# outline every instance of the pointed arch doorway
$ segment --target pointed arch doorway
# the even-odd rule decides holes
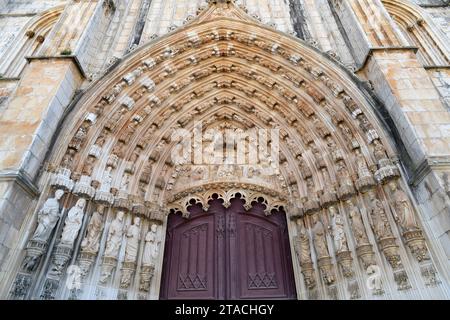
[[[185,219],[181,215],[171,214],[168,219],[161,288],[161,299],[296,299],[296,294],[286,216],[282,209],[269,216],[264,215],[264,204],[255,203],[250,210],[246,211],[242,199],[236,198],[231,200],[231,205],[226,209],[219,199],[210,201],[208,210],[204,211],[200,205],[190,206],[190,219]]]

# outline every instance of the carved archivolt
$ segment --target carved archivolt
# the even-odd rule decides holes
[[[72,128],[72,137],[64,138],[67,148],[60,148],[52,157],[50,170],[54,172],[54,185],[70,189],[73,184],[77,194],[111,201],[120,194],[120,198],[140,197],[145,201],[165,203],[175,182],[166,177],[176,176],[175,168],[170,161],[170,133],[177,128],[192,129],[194,119],[215,125],[231,121],[247,127],[280,128],[282,158],[286,164],[280,170],[292,203],[301,208],[308,197],[317,198],[322,203],[328,203],[335,193],[343,199],[350,194],[358,177],[360,182],[356,186],[363,189],[373,184],[370,176],[374,173],[380,181],[398,174],[387,156],[392,152],[365,100],[354,87],[351,80],[324,58],[318,58],[313,50],[289,37],[258,25],[251,34],[246,26],[255,22],[234,7],[220,15],[211,9],[206,10],[198,19],[175,33],[161,39],[148,50],[140,49],[134,52],[126,70],[121,69],[117,76],[114,71],[91,89],[100,100],[89,98],[79,103],[86,106],[77,127]],[[365,157],[368,176],[359,177],[358,169],[354,165],[355,157]],[[111,193],[99,193],[106,170],[110,172]],[[227,19],[238,16],[241,20],[229,25]],[[346,187],[338,182],[343,175],[348,177]],[[217,20],[210,21],[212,14]]]

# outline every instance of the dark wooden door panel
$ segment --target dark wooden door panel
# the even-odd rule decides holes
[[[169,216],[161,293],[161,299],[295,299],[295,290],[285,213],[279,213],[266,217],[264,213],[264,205],[256,204],[246,213],[241,199],[233,199],[230,208],[225,209],[219,200],[212,201],[206,214],[198,205],[191,208],[191,218],[187,220],[175,215]]]

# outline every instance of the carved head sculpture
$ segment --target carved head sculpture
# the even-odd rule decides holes
[[[137,226],[141,225],[140,224],[140,218],[138,217],[134,217],[133,221],[134,219],[134,224]]]
[[[55,191],[55,198],[56,200],[60,200],[64,194],[64,190],[60,189],[59,189]]]
[[[77,202],[76,205],[78,208],[83,209],[84,209],[84,208],[86,204],[86,200],[84,198],[80,198]]]
[[[330,205],[329,210],[331,217],[332,217],[336,216],[338,212],[337,213],[337,208],[335,206],[331,206]]]
[[[105,213],[104,212],[105,206],[101,204],[100,203],[97,207],[97,212],[101,214]]]
[[[398,188],[397,182],[395,181],[390,181],[388,184],[388,185],[392,192],[395,192]]]
[[[376,195],[375,191],[371,190],[368,192],[369,198],[371,201],[377,200],[376,199]]]
[[[152,224],[151,229],[152,232],[156,233],[157,231],[158,226],[156,224]]]
[[[118,211],[117,215],[117,219],[120,221],[122,221],[124,216],[124,212],[122,211]]]

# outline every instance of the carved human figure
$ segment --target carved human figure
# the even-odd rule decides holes
[[[363,154],[359,148],[355,150],[356,154],[356,161],[358,174],[359,178],[365,177],[367,176],[371,176],[371,174],[369,168],[368,168],[366,160]]]
[[[319,259],[323,257],[328,257],[329,255],[326,240],[326,231],[324,226],[322,222],[320,221],[319,214],[315,214],[312,216],[313,222],[313,227],[312,231],[313,235],[313,241],[316,252],[316,254]]]
[[[374,157],[378,160],[376,161],[384,160],[388,158],[384,147],[378,138],[373,141],[374,147]]]
[[[387,237],[392,236],[392,231],[389,224],[385,210],[381,201],[377,198],[376,194],[373,190],[369,192],[370,206],[369,211],[370,209],[369,219],[373,230],[378,239],[382,239]]]
[[[49,240],[50,235],[56,224],[59,218],[59,201],[64,194],[63,190],[57,189],[55,193],[54,197],[46,200],[46,201],[38,213],[38,225],[31,239],[35,241],[46,242]]]
[[[343,162],[342,160],[337,163],[337,173],[339,177],[339,181],[341,186],[348,186],[352,187],[353,185],[353,181],[348,170],[346,165],[344,161]]]
[[[112,167],[108,166],[103,174],[100,187],[100,190],[104,192],[110,192],[112,180],[112,176],[111,173]]]
[[[310,245],[308,236],[307,231],[305,227],[304,222],[302,219],[297,219],[297,222],[299,233],[296,240],[295,247],[297,254],[301,264],[311,262],[310,249]]]
[[[367,244],[369,242],[368,239],[362,219],[362,217],[360,211],[355,205],[353,201],[354,200],[349,199],[346,201],[348,208],[348,214],[350,218],[353,234],[355,238],[357,245]]]
[[[330,205],[329,210],[332,220],[332,224],[333,238],[336,250],[339,254],[339,252],[348,251],[348,247],[345,233],[344,228],[344,224],[343,217],[335,206],[331,206]]]
[[[77,201],[75,206],[70,209],[66,218],[64,227],[62,233],[61,239],[61,243],[68,246],[73,247],[74,243],[82,224],[84,214],[84,210],[86,203],[85,199],[82,198]]]
[[[109,229],[108,234],[104,256],[108,257],[112,257],[116,258],[118,255],[122,239],[123,234],[124,212],[118,211],[116,218],[112,222]]]
[[[159,254],[159,250],[160,242],[157,237],[157,231],[158,227],[156,224],[152,224],[151,228],[150,229],[147,233],[145,237],[145,244],[143,258],[143,266],[151,266],[155,264],[155,260],[158,256]]]
[[[82,251],[86,252],[97,253],[99,249],[100,238],[103,227],[102,217],[104,210],[104,205],[99,205],[96,210],[92,215],[87,228],[87,233],[81,244]]]
[[[135,217],[132,225],[130,225],[127,231],[126,235],[127,239],[125,253],[125,261],[128,262],[135,262],[137,257],[138,249],[139,245],[140,225],[140,219],[139,217]]]
[[[409,231],[418,230],[419,227],[415,218],[414,211],[407,196],[403,190],[399,187],[396,181],[392,181],[389,183],[389,187],[392,192],[391,196],[394,209],[394,217],[396,221],[401,227],[403,231]]]

